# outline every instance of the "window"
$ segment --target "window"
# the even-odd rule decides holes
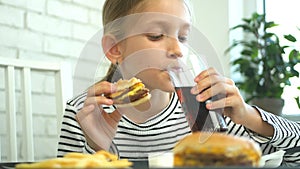
[[[257,2],[258,8],[259,13],[261,9],[264,9],[266,14],[266,21],[273,21],[279,25],[279,26],[272,28],[273,32],[279,35],[282,39],[280,40],[283,45],[291,45],[283,37],[283,35],[290,34],[296,37],[297,43],[292,45],[296,47],[300,51],[300,29],[300,22],[299,17],[300,19],[300,13],[298,12],[300,4],[300,0],[266,0],[262,1],[258,0]],[[300,92],[297,88],[297,86],[300,86],[300,78],[291,79],[292,86],[290,88],[289,86],[284,89],[283,98],[285,101],[285,105],[283,109],[283,114],[288,116],[291,115],[291,116],[296,115],[300,115],[300,111],[294,98],[295,97],[300,96]],[[300,70],[300,64],[298,64],[297,70]],[[290,52],[285,52],[288,53]]]

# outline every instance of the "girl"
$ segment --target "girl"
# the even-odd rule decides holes
[[[182,0],[149,0],[106,0],[103,10],[104,35],[102,39],[102,47],[106,56],[112,63],[105,79],[89,88],[89,90],[67,102],[58,149],[58,158],[69,152],[93,153],[101,149],[108,150],[118,154],[120,158],[127,158],[131,160],[141,160],[146,159],[150,153],[170,151],[176,142],[191,132],[166,70],[166,65],[176,59],[184,57],[183,47],[186,42],[190,27],[191,16],[187,2]],[[227,96],[206,104],[207,109],[222,109],[228,128],[227,133],[251,138],[260,144],[264,154],[295,147],[300,145],[300,124],[281,118],[245,103],[232,80],[221,76],[213,67],[199,73],[195,78],[195,86],[191,91],[199,102],[203,102],[214,96],[222,94]],[[150,101],[138,106],[129,108],[121,108],[113,105],[113,101],[105,97],[104,94],[111,93],[117,89],[113,82],[123,77],[126,79],[134,76],[142,80],[150,91],[152,96]],[[292,154],[286,154],[283,161],[290,165],[300,164],[299,152]]]

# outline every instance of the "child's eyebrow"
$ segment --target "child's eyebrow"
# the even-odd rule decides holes
[[[171,25],[172,21],[160,20],[154,20],[152,21],[146,22],[146,24],[157,25],[165,27],[169,27]],[[179,26],[184,29],[190,29],[190,24],[186,22],[181,22],[183,23],[179,23]]]
[[[171,19],[157,18],[152,18],[146,17],[148,18],[140,18],[139,21],[136,22],[131,24],[130,26],[130,22],[128,25],[130,32],[129,34],[135,34],[152,33],[158,31],[160,31],[160,33],[167,33],[171,31],[169,30],[175,30],[175,29],[180,32],[183,32],[184,34],[189,32],[190,31],[191,23],[180,19]],[[160,28],[157,31],[156,29],[156,28]],[[132,25],[135,25],[135,26],[132,27]]]

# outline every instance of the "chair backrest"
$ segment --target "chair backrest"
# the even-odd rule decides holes
[[[28,161],[34,161],[34,142],[33,135],[32,96],[32,76],[32,71],[45,72],[53,72],[55,81],[55,90],[57,121],[57,133],[59,134],[62,116],[64,109],[66,98],[71,96],[73,91],[72,86],[72,79],[71,68],[68,63],[56,63],[36,61],[32,61],[16,59],[8,59],[0,57],[0,67],[4,67],[5,81],[5,89],[4,87],[6,98],[6,117],[8,141],[8,148],[7,161],[18,161],[18,154],[17,127],[16,110],[16,84],[15,71],[20,69],[21,83],[21,96],[20,100],[23,101],[24,106],[21,112],[22,114],[22,143],[25,147],[25,154],[23,160]]]

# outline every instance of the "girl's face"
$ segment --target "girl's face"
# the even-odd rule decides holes
[[[142,5],[141,10],[137,13],[138,15],[142,13],[142,15],[131,24],[132,26],[129,33],[131,36],[126,37],[120,44],[120,50],[123,58],[120,65],[122,73],[126,77],[135,76],[141,79],[150,90],[159,89],[168,92],[170,92],[174,90],[166,69],[169,64],[176,59],[183,56],[184,46],[186,42],[189,31],[190,23],[190,15],[186,6],[182,0],[148,0]]]

